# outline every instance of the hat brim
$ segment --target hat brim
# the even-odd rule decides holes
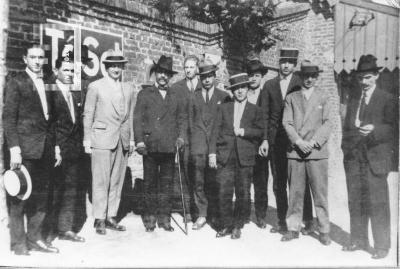
[[[24,174],[25,177],[27,181],[27,190],[25,194],[17,197],[21,199],[21,200],[25,200],[29,198],[31,194],[32,190],[32,183],[31,178],[29,173],[25,167],[26,166],[21,165],[21,170]]]
[[[129,61],[126,59],[122,59],[124,60],[103,60],[102,63],[126,63]]]
[[[10,193],[10,184],[12,184],[12,180],[11,178],[16,176],[17,177],[15,172],[11,170],[6,171],[4,175],[4,184],[7,191],[10,195],[18,198],[21,200],[25,200],[29,198],[32,192],[32,183],[30,175],[24,165],[21,165],[20,171],[23,173],[26,180],[26,184],[27,184],[25,193],[20,195],[16,194]]]
[[[302,74],[318,74],[323,72],[323,70],[320,70],[316,71],[299,71],[300,76]]]
[[[216,72],[219,68],[217,67],[212,69],[199,73],[201,72],[196,73],[198,74],[197,75],[201,76],[202,75],[208,74],[212,72]]]
[[[254,70],[250,70],[248,69],[246,70],[249,75],[252,74],[256,73],[257,72],[261,72],[264,76],[267,72],[268,74],[268,68],[264,66],[265,67],[261,67]]]
[[[235,84],[231,85],[227,87],[230,91],[231,90],[236,87],[239,86],[244,85],[248,85],[252,82],[250,81],[241,81],[243,82],[239,82]]]
[[[356,73],[372,72],[380,71],[380,70],[384,68],[382,67],[377,67],[375,68],[371,68],[363,70],[356,70],[358,69],[354,70]]]
[[[169,74],[174,75],[178,73],[177,71],[169,70],[171,69],[166,69],[160,66],[156,63],[153,61],[154,64],[153,65],[150,70],[150,73],[152,73],[156,71],[158,69],[160,69],[164,71]]]

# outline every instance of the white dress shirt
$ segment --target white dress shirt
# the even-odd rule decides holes
[[[212,88],[208,90],[209,100],[210,101],[214,92],[214,85]],[[203,88],[202,89],[202,95],[204,99],[205,103],[206,101],[207,90]]]
[[[314,90],[314,87],[312,87],[308,89],[302,88],[302,90],[301,91],[303,96],[304,96],[307,101],[309,100]]]
[[[46,97],[45,88],[43,80],[41,76],[43,75],[41,73],[39,78],[38,76],[39,75],[33,72],[28,68],[27,68],[25,69],[27,73],[33,81],[34,84],[38,92],[38,94],[40,98],[41,103],[45,118],[47,120],[49,119],[48,108]]]
[[[158,90],[160,94],[161,94],[163,99],[165,99],[167,92],[167,90],[160,90],[159,87],[160,87],[158,83],[156,82],[155,81],[155,86]]]
[[[280,77],[280,87],[283,100],[284,99],[285,99],[288,89],[289,84],[291,80],[293,74],[291,72],[291,74],[285,77],[284,78],[281,74]]]
[[[240,127],[241,118],[242,118],[245,106],[246,106],[247,100],[247,99],[240,102],[239,102],[235,100],[234,103],[234,118],[233,127],[237,129],[241,128]]]
[[[257,103],[258,98],[261,91],[261,87],[258,87],[258,88],[254,90],[250,89],[248,91],[247,98],[248,102],[256,105]]]
[[[375,86],[366,91],[363,91],[360,99],[358,107],[355,121],[355,125],[357,128],[360,127],[361,123],[359,116],[363,94],[365,94],[365,104],[368,105],[370,101],[370,99],[372,95],[376,88],[376,84]]]
[[[72,85],[73,84],[63,84],[61,81],[57,80],[56,79],[56,83],[59,89],[60,89],[63,96],[68,105],[72,121],[75,123],[75,115],[73,98],[70,90]]]
[[[199,81],[197,76],[195,76],[195,77],[190,80],[191,79],[186,79],[187,86],[190,91],[192,92],[196,89],[198,82]]]

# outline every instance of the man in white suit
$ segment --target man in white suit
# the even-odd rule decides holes
[[[119,206],[128,157],[133,152],[133,130],[132,126],[133,118],[133,92],[121,83],[122,71],[127,61],[121,52],[109,51],[108,55],[103,62],[108,75],[94,82],[89,85],[85,104],[84,115],[84,142],[85,152],[92,155],[92,192],[93,212],[95,219],[94,225],[98,234],[106,234],[106,228],[119,231],[124,231],[125,227],[117,223],[115,219]]]

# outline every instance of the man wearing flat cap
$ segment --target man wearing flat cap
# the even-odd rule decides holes
[[[300,72],[301,77],[303,81],[301,90],[291,93],[286,97],[282,123],[286,131],[289,141],[287,149],[288,167],[288,171],[290,184],[289,193],[289,205],[286,220],[288,230],[283,236],[281,241],[289,241],[298,238],[302,223],[305,185],[309,184],[313,195],[315,210],[317,216],[319,228],[319,240],[324,245],[329,245],[331,242],[329,235],[330,228],[328,208],[328,139],[332,129],[332,106],[329,100],[328,92],[320,88],[316,85],[320,71],[318,66],[308,61],[303,61]]]
[[[259,99],[264,115],[264,129],[263,142],[260,147],[259,154],[270,161],[271,169],[273,180],[273,191],[275,196],[276,202],[278,221],[277,225],[271,228],[271,233],[285,233],[287,230],[286,219],[286,215],[288,207],[288,200],[287,187],[288,181],[286,148],[290,144],[282,123],[282,119],[284,106],[284,101],[287,95],[300,89],[302,84],[301,78],[294,73],[294,69],[297,64],[299,50],[295,48],[283,48],[280,50],[279,67],[279,75],[265,83]],[[260,182],[258,190],[260,194],[255,196],[256,215],[259,227],[265,226],[265,217],[268,206],[267,186],[268,174],[266,170],[266,178],[260,177]],[[312,222],[313,218],[312,211],[312,203],[310,191],[308,186],[306,186],[304,201],[303,219],[305,226],[301,233],[306,234],[312,232]]]
[[[106,228],[118,231],[124,231],[125,227],[118,224],[115,219],[118,209],[121,197],[121,193],[128,159],[128,155],[132,153],[134,147],[132,121],[133,123],[133,92],[125,85],[121,82],[122,72],[127,60],[123,55],[121,51],[114,51],[110,50],[103,63],[105,67],[107,74],[102,78],[93,82],[89,85],[85,103],[83,123],[84,125],[84,139],[83,143],[87,154],[91,154],[92,172],[92,201],[96,232],[102,235],[106,234]]]
[[[175,231],[171,225],[171,196],[173,184],[175,161],[175,153],[185,145],[187,130],[187,104],[168,84],[170,79],[176,72],[172,69],[173,63],[173,58],[162,55],[151,71],[155,73],[156,84],[139,92],[135,109],[133,122],[137,152],[143,156],[144,180],[144,211],[142,217],[145,228],[147,232],[153,232],[156,226],[170,232]]]
[[[386,257],[390,247],[390,213],[387,177],[391,169],[391,163],[394,156],[394,149],[395,133],[396,123],[398,123],[398,108],[396,104],[396,98],[377,86],[376,82],[379,77],[379,70],[383,68],[377,66],[377,58],[372,55],[363,55],[359,60],[357,69],[355,71],[361,90],[352,96],[349,102],[343,128],[342,148],[344,156],[344,164],[346,175],[350,216],[350,243],[343,247],[343,251],[369,250],[368,229],[368,223],[371,222],[371,226],[374,244],[373,259],[380,259]]]
[[[227,101],[229,97],[227,93],[215,87],[215,82],[217,66],[207,60],[199,65],[199,74],[202,88],[196,90],[189,103],[189,112],[190,154],[194,169],[194,188],[193,188],[195,204],[198,212],[198,217],[191,229],[197,230],[201,229],[206,223],[206,217],[217,218],[217,197],[215,175],[215,169],[211,169],[208,165],[209,146],[212,128],[216,117],[218,106]]]
[[[220,221],[217,237],[223,237],[231,234],[231,239],[237,239],[241,237],[241,230],[248,221],[251,204],[250,201],[250,188],[253,175],[253,167],[255,164],[255,158],[263,131],[262,111],[259,107],[247,101],[248,84],[250,83],[247,73],[240,73],[230,77],[229,81],[234,100],[230,102],[223,103],[218,108],[217,117],[213,127],[209,149],[209,166],[217,169],[218,194]],[[236,198],[234,208],[234,210],[232,205],[233,193]]]

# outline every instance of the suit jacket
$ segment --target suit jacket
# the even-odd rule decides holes
[[[48,139],[53,146],[54,144],[53,111],[51,99],[52,92],[46,90],[46,97],[49,117],[46,121],[38,92],[32,80],[26,72],[22,72],[7,82],[5,93],[5,101],[3,111],[3,123],[7,144],[9,148],[16,146],[20,146],[23,159],[40,159],[43,154],[46,139]]]
[[[332,106],[329,100],[328,92],[316,87],[314,90],[305,108],[303,108],[303,102],[304,98],[301,91],[297,91],[290,94],[286,97],[283,119],[283,125],[290,141],[288,148],[287,157],[294,159],[323,159],[328,158],[328,147],[327,142],[331,132],[332,132]],[[306,141],[314,140],[318,143],[319,147],[314,149],[308,154],[304,154],[296,147],[295,143],[298,139],[302,139]]]
[[[53,105],[54,109],[55,129],[56,144],[60,147],[62,159],[76,159],[80,158],[83,152],[82,139],[83,141],[82,119],[80,109],[77,102],[80,102],[80,96],[75,95],[71,93],[73,98],[73,102],[75,117],[75,122],[73,122],[67,102],[57,84],[45,85],[49,90],[53,91]]]
[[[260,94],[259,101],[259,105],[263,108],[264,122],[264,131],[263,140],[268,140],[269,144],[271,145],[275,144],[275,140],[278,134],[279,138],[285,138],[287,139],[285,131],[282,124],[283,111],[284,107],[284,99],[285,99],[282,95],[280,85],[280,79],[279,75],[274,78],[269,80],[264,84],[263,89]],[[293,74],[288,86],[286,96],[295,91],[301,89],[302,81],[297,75]]]
[[[189,118],[190,150],[191,154],[209,154],[209,145],[211,134],[212,129],[217,113],[217,109],[219,105],[227,101],[230,96],[225,92],[214,87],[214,92],[208,104],[206,104],[202,94],[202,89],[197,89],[194,94],[190,99],[189,104]]]
[[[136,144],[144,142],[149,152],[158,152],[171,153],[175,152],[175,144],[178,137],[179,137],[186,141],[187,127],[188,129],[187,103],[175,91],[170,88],[168,90],[164,100],[156,86],[152,86],[140,91],[138,94],[134,114],[133,124],[135,135],[135,140]]]
[[[125,108],[124,113],[121,114],[118,109],[118,103],[115,97],[115,90],[114,85],[111,84],[108,78],[102,78],[89,84],[85,102],[83,122],[84,128],[84,141],[90,141],[91,147],[99,149],[113,149],[117,146],[119,139],[121,139],[122,145],[125,150],[128,150],[131,140],[133,144],[133,130],[132,126],[133,118],[133,91],[127,84],[121,83],[123,91],[124,105]]]
[[[174,89],[179,96],[183,97],[186,102],[189,102],[190,99],[193,94],[188,87],[186,79],[185,78],[181,80],[180,80],[173,84],[172,84],[170,88],[173,89]],[[195,89],[195,91],[201,89],[202,89],[202,85],[200,79],[199,79]]]
[[[343,125],[342,148],[344,155],[344,164],[351,170],[352,162],[357,161],[361,153],[367,161],[375,174],[383,174],[388,173],[391,169],[391,162],[394,155],[395,128],[398,122],[398,108],[396,105],[396,98],[382,89],[376,88],[371,97],[368,105],[365,111],[365,124],[374,124],[374,130],[366,137],[361,136],[358,129],[355,125],[356,116],[361,97],[361,93],[349,100],[345,120]]]
[[[234,101],[219,105],[218,108],[217,118],[212,131],[210,147],[210,154],[217,153],[217,162],[222,165],[226,164],[230,155],[235,153],[231,151],[237,151],[239,162],[242,166],[255,166],[255,157],[257,153],[259,144],[263,133],[263,129],[262,110],[254,104],[247,102],[243,112],[240,124],[240,128],[244,128],[244,137],[236,137],[234,133],[233,123],[234,117]]]

